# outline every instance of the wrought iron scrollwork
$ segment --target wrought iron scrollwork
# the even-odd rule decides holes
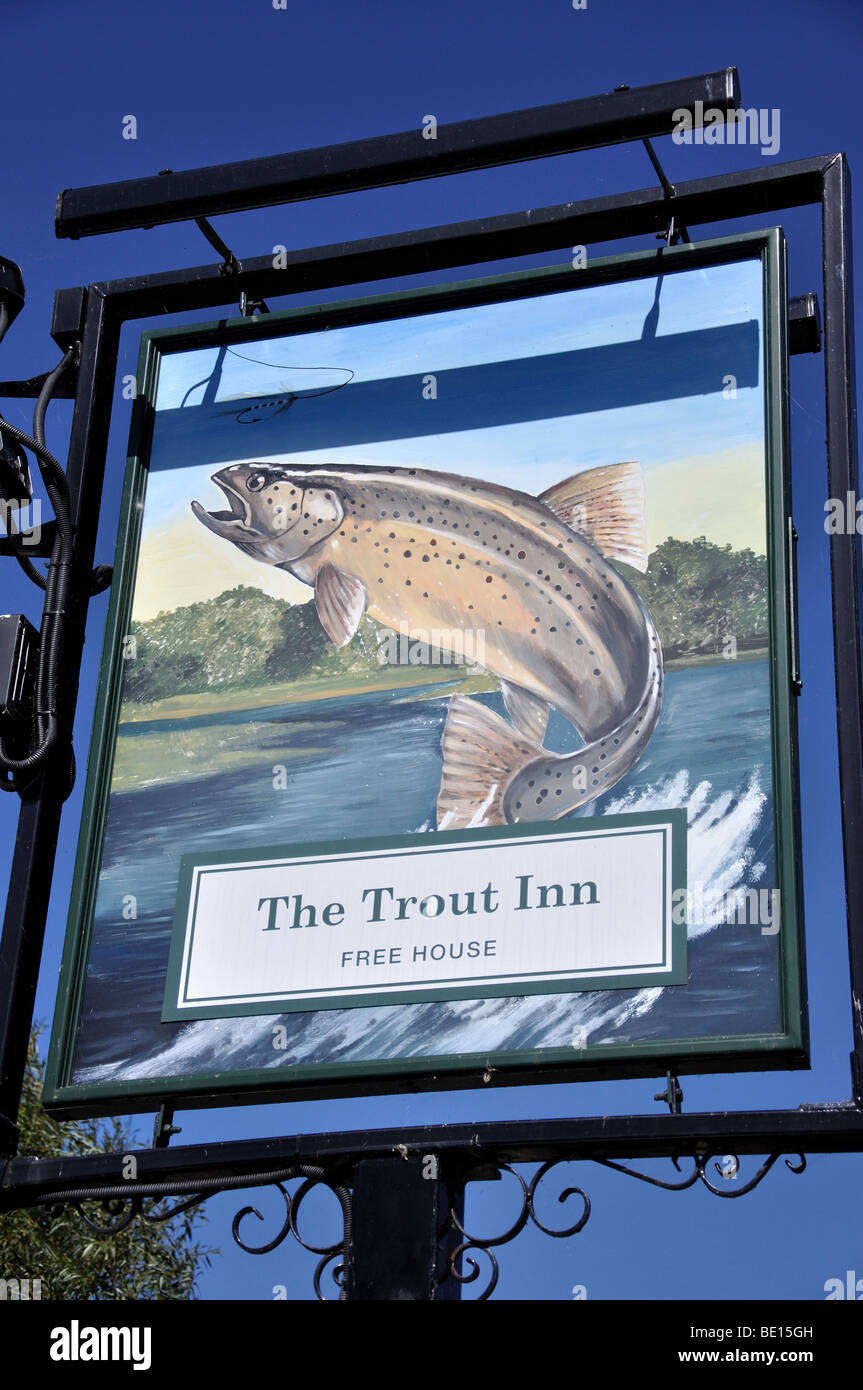
[[[521,1187],[521,1209],[515,1221],[499,1236],[485,1237],[469,1233],[452,1207],[441,1234],[441,1242],[455,1230],[464,1238],[453,1246],[451,1240],[445,1252],[445,1268],[440,1280],[453,1278],[463,1285],[474,1284],[480,1277],[480,1265],[473,1255],[479,1251],[488,1259],[490,1268],[488,1281],[476,1301],[488,1301],[497,1286],[500,1268],[494,1249],[515,1239],[531,1220],[538,1229],[555,1238],[564,1238],[576,1235],[585,1227],[591,1212],[590,1200],[582,1188],[577,1186],[565,1186],[556,1199],[562,1204],[577,1195],[582,1201],[581,1214],[575,1223],[562,1229],[555,1229],[539,1219],[535,1207],[537,1190],[545,1178],[562,1164],[573,1160],[562,1158],[543,1163],[528,1182],[510,1164],[498,1163],[499,1172],[512,1173]],[[716,1186],[709,1173],[709,1165],[716,1155],[689,1155],[693,1169],[678,1180],[669,1180],[640,1171],[616,1160],[587,1160],[667,1191],[685,1191],[700,1183],[716,1196],[726,1199],[744,1196],[756,1188],[779,1160],[781,1154],[775,1153],[768,1156],[750,1179],[733,1188]],[[798,1153],[796,1162],[786,1157],[785,1165],[793,1174],[801,1174],[806,1168],[805,1156]],[[736,1155],[724,1155],[733,1159],[735,1174],[740,1164]],[[679,1158],[671,1157],[675,1169],[681,1173]],[[725,1177],[718,1161],[714,1161],[715,1170]],[[460,1268],[462,1262],[470,1268],[466,1271]]]
[[[668,1191],[684,1191],[700,1181],[711,1193],[723,1199],[738,1198],[754,1190],[781,1157],[778,1152],[767,1157],[750,1180],[733,1189],[717,1187],[708,1175],[708,1166],[713,1155],[692,1155],[693,1171],[678,1182],[670,1182],[639,1171],[617,1161],[593,1159],[601,1165]],[[797,1154],[798,1163],[785,1159],[786,1166],[793,1174],[800,1174],[807,1168],[805,1155]],[[736,1173],[739,1163],[737,1155],[726,1155],[733,1159]],[[671,1160],[678,1172],[680,1167],[677,1157]],[[719,1163],[714,1162],[717,1172],[722,1173]]]
[[[313,1276],[315,1292],[319,1300],[328,1302],[321,1286],[321,1280],[330,1262],[342,1257],[342,1261],[330,1270],[331,1277],[339,1290],[339,1298],[343,1297],[344,1253],[349,1243],[351,1223],[351,1193],[345,1185],[329,1182],[324,1169],[303,1166],[292,1176],[301,1176],[305,1179],[293,1195],[278,1181],[272,1184],[281,1193],[285,1206],[285,1217],[281,1228],[273,1239],[260,1246],[250,1245],[240,1237],[240,1225],[246,1216],[253,1215],[260,1220],[264,1219],[256,1206],[245,1206],[235,1215],[232,1225],[232,1235],[236,1244],[247,1253],[260,1255],[270,1252],[282,1243],[290,1233],[304,1249],[321,1256]],[[315,1245],[303,1238],[298,1229],[298,1215],[302,1203],[311,1191],[318,1187],[325,1187],[335,1195],[341,1207],[343,1222],[343,1234],[341,1240],[326,1246]]]
[[[582,1211],[577,1221],[564,1229],[557,1230],[545,1224],[536,1214],[535,1202],[538,1186],[554,1168],[570,1160],[558,1159],[543,1163],[528,1182],[510,1164],[498,1163],[499,1172],[509,1172],[515,1177],[521,1188],[521,1209],[514,1223],[499,1236],[485,1237],[469,1233],[462,1224],[454,1208],[450,1208],[442,1236],[454,1230],[465,1238],[446,1252],[446,1268],[442,1278],[453,1278],[462,1284],[474,1283],[480,1276],[480,1266],[470,1252],[481,1251],[490,1263],[489,1281],[476,1301],[488,1301],[499,1280],[499,1265],[492,1248],[506,1244],[515,1239],[530,1221],[546,1234],[556,1238],[573,1236],[581,1231],[589,1218],[591,1208],[589,1199],[581,1187],[567,1186],[558,1196],[558,1203],[566,1203],[570,1197],[577,1196],[582,1200]],[[470,1267],[470,1273],[464,1273],[460,1267],[463,1259]]]
[[[220,1192],[253,1187],[273,1187],[279,1192],[285,1208],[281,1225],[272,1238],[258,1245],[241,1235],[241,1226],[252,1216],[262,1223],[265,1218],[255,1205],[244,1205],[232,1219],[232,1236],[238,1247],[248,1254],[263,1255],[272,1251],[291,1235],[303,1248],[320,1257],[312,1278],[317,1299],[327,1301],[323,1286],[326,1274],[330,1277],[342,1300],[344,1271],[351,1240],[351,1192],[347,1181],[318,1165],[299,1164],[269,1173],[239,1175],[231,1179],[190,1180],[183,1182],[129,1185],[46,1193],[39,1205],[72,1204],[91,1231],[103,1237],[118,1235],[136,1220],[161,1225]],[[453,1203],[437,1235],[441,1258],[439,1284],[450,1278],[467,1287],[481,1278],[480,1253],[488,1262],[487,1280],[477,1301],[488,1301],[499,1282],[500,1268],[495,1250],[513,1241],[531,1222],[545,1234],[560,1240],[581,1233],[591,1214],[591,1201],[581,1186],[563,1185],[556,1202],[574,1214],[571,1199],[580,1199],[577,1219],[560,1228],[538,1216],[537,1203],[541,1186],[561,1165],[580,1160],[561,1157],[543,1162],[528,1179],[509,1163],[487,1156],[499,1175],[508,1174],[515,1178],[520,1204],[515,1220],[500,1234],[487,1236],[469,1231]],[[783,1155],[772,1152],[749,1179],[731,1187],[727,1181],[739,1171],[738,1156],[726,1153],[724,1169],[716,1154],[672,1156],[671,1161],[680,1178],[672,1179],[641,1171],[615,1159],[584,1159],[666,1191],[686,1191],[700,1183],[716,1196],[724,1199],[741,1197],[757,1188]],[[322,1187],[333,1193],[340,1206],[343,1225],[342,1238],[327,1245],[314,1244],[299,1232],[299,1211],[311,1192]],[[805,1155],[784,1159],[789,1172],[800,1175],[806,1168]],[[105,1219],[96,1219],[91,1209],[100,1202]],[[162,1206],[169,1195],[183,1199],[166,1209]],[[284,1184],[299,1178],[301,1184],[292,1194]],[[724,1180],[722,1187],[715,1184],[710,1164]],[[683,1173],[680,1158],[692,1164],[691,1171]]]
[[[328,1265],[341,1256],[343,1261],[331,1268],[330,1273],[341,1297],[344,1257],[350,1239],[351,1221],[351,1193],[345,1184],[331,1180],[325,1168],[306,1164],[296,1164],[265,1175],[249,1174],[226,1179],[163,1183],[128,1184],[98,1189],[80,1189],[46,1194],[37,1204],[59,1209],[62,1204],[72,1205],[91,1232],[103,1238],[116,1236],[129,1227],[135,1219],[151,1224],[164,1224],[212,1197],[227,1191],[252,1187],[275,1187],[284,1199],[286,1215],[281,1228],[274,1238],[259,1246],[246,1242],[239,1234],[241,1222],[250,1214],[263,1221],[263,1216],[255,1206],[247,1205],[239,1210],[232,1221],[232,1237],[245,1253],[262,1255],[274,1250],[291,1234],[304,1249],[321,1256],[313,1277],[316,1295],[322,1301],[327,1301],[322,1288],[322,1280]],[[342,1239],[327,1246],[313,1245],[300,1234],[297,1223],[300,1205],[315,1187],[325,1187],[335,1195],[341,1207],[343,1226]],[[85,1207],[100,1203],[106,1219],[100,1221]],[[182,1196],[183,1200],[165,1210],[161,1206],[168,1196]],[[296,1178],[304,1180],[292,1195],[283,1184]]]

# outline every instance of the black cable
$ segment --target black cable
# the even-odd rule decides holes
[[[59,364],[47,375],[43,384],[34,410],[33,427],[33,434],[38,443],[44,448],[46,444],[44,430],[44,425],[47,408],[57,384],[70,365],[74,364],[75,356],[75,349],[70,347],[65,353]]]
[[[10,318],[8,306],[4,303],[0,302],[0,341],[1,343],[10,325]]]
[[[58,710],[59,685],[62,666],[64,625],[70,607],[73,552],[73,529],[66,476],[62,467],[46,446],[45,435],[46,412],[58,382],[75,360],[75,348],[69,348],[61,361],[45,378],[34,410],[33,438],[3,419],[3,431],[18,445],[19,457],[27,471],[26,449],[35,454],[43,482],[54,511],[56,533],[46,575],[42,575],[15,544],[15,556],[25,573],[45,592],[35,686],[35,747],[25,756],[15,758],[8,754],[0,741],[0,790],[23,792],[43,770],[48,758],[57,748],[63,733],[68,752],[67,796],[74,784],[75,762],[70,730]],[[91,593],[98,593],[107,587],[112,577],[112,567],[100,564],[91,574]]]
[[[10,508],[7,521],[8,538],[13,547],[14,556],[24,573],[39,587],[45,591],[46,585],[46,576],[39,571],[28,557],[22,553],[16,541],[23,533],[18,530]]]
[[[44,448],[46,444],[44,426],[47,409],[57,384],[65,372],[75,361],[75,348],[69,348],[60,363],[47,375],[42,387],[34,410],[33,431],[34,438]],[[32,581],[44,590],[46,586],[46,579],[27,557],[22,554],[19,547],[15,545],[14,554],[20,566]],[[113,577],[112,567],[108,565],[101,565],[94,568],[90,592],[93,596],[108,587]],[[60,471],[65,487],[65,475],[59,465]],[[26,456],[22,453],[22,457],[26,471]]]
[[[2,429],[36,456],[45,487],[54,510],[57,531],[47,573],[36,682],[35,718],[37,741],[34,750],[22,758],[12,758],[0,743],[0,764],[4,773],[11,773],[13,778],[0,781],[3,790],[22,791],[34,780],[59,742],[62,721],[57,709],[60,666],[62,653],[63,620],[67,612],[71,583],[72,527],[65,474],[59,463],[43,444],[4,420]]]

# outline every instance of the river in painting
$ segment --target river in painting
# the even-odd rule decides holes
[[[774,887],[768,665],[762,658],[669,671],[661,720],[643,758],[623,781],[582,811],[588,816],[676,807],[688,808],[688,881],[708,885],[715,911],[695,912],[689,923],[689,987],[629,989],[367,1007],[180,1023],[160,1022],[180,855],[361,837],[372,824],[378,836],[433,832],[440,773],[440,740],[453,684],[364,693],[242,711],[121,724],[74,1073],[76,1083],[333,1063],[570,1047],[574,1038],[590,1044],[658,1041],[778,1031],[777,935],[755,923],[730,920],[722,897],[740,888]],[[553,712],[545,745],[562,753],[579,746],[576,732]],[[285,1049],[272,1048],[273,1027],[278,1021],[288,1030]],[[477,696],[503,714],[499,693]],[[122,912],[134,900],[134,919]]]

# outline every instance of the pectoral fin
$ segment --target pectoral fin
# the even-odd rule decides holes
[[[625,462],[587,470],[549,488],[538,498],[575,532],[582,535],[610,560],[619,560],[642,572],[646,571],[648,563],[643,479],[640,465],[635,462]]]
[[[317,611],[322,625],[336,647],[343,647],[354,637],[366,607],[367,593],[365,584],[357,577],[326,562],[317,571],[315,582],[315,594]]]
[[[501,680],[501,688],[506,710],[515,726],[522,734],[541,745],[545,732],[549,715],[549,704],[520,686]]]

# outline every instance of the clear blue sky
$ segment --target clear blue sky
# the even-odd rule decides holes
[[[213,261],[213,255],[192,224],[67,243],[53,239],[54,201],[59,189],[312,146],[416,127],[428,113],[445,122],[738,65],[744,104],[781,111],[781,145],[773,157],[752,148],[657,146],[672,181],[844,149],[855,174],[863,165],[857,100],[863,18],[857,1],[728,0],[720,7],[655,7],[636,0],[592,0],[579,12],[566,0],[409,6],[394,0],[361,7],[342,0],[275,11],[270,0],[152,0],[147,6],[7,0],[3,13],[4,83],[0,252],[21,263],[28,291],[28,306],[0,349],[0,377],[28,377],[58,359],[48,333],[54,288]],[[702,1190],[670,1195],[586,1163],[572,1171],[593,1200],[593,1214],[583,1234],[561,1243],[531,1231],[502,1252],[498,1298],[567,1300],[574,1284],[586,1285],[589,1298],[822,1299],[826,1280],[863,1268],[860,1157],[814,1157],[802,1178],[778,1165],[757,1193],[724,1203]],[[687,1110],[789,1106],[848,1097],[850,1032],[837,794],[825,500],[822,360],[794,358],[791,380],[795,514],[800,540],[801,649],[805,691],[801,704],[802,807],[813,1050],[812,1072],[688,1078],[683,1082]],[[643,187],[655,181],[643,148],[634,146],[220,219],[217,228],[240,257],[266,254],[277,244],[301,247]],[[650,1080],[603,1085],[532,1088],[185,1113],[181,1141],[452,1120],[660,1110],[651,1097],[662,1085]],[[230,1218],[244,1200],[234,1195],[210,1202],[209,1238],[225,1252],[201,1283],[204,1298],[265,1299],[282,1283],[292,1298],[310,1298],[313,1259],[288,1243],[263,1259],[244,1255],[231,1243]],[[52,1013],[84,779],[65,808],[37,1011],[46,1020]],[[790,292],[821,291],[818,213],[808,208],[782,217],[790,246]],[[119,397],[115,405],[98,560],[112,559],[129,410]],[[106,596],[92,602],[76,736],[81,763],[89,734]],[[515,1210],[507,1186],[473,1191],[468,1215],[485,1230],[501,1230]],[[38,616],[38,597],[10,561],[4,569],[3,609]],[[62,402],[49,415],[48,442],[63,458],[70,408]],[[124,333],[120,373],[133,371],[139,332],[160,322],[135,324]],[[15,807],[7,797],[2,807],[4,882]],[[8,419],[29,429],[30,404],[3,400]],[[270,1217],[267,1235],[281,1219],[273,1197],[253,1199]],[[592,252],[646,248],[655,243],[643,237]],[[122,139],[123,117],[137,116],[138,140]],[[693,233],[702,239],[724,230],[713,225]]]

